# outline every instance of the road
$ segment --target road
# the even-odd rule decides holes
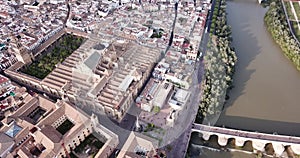
[[[111,131],[118,135],[119,139],[119,143],[117,147],[117,149],[121,149],[128,137],[131,131],[126,129],[122,128],[118,122],[110,118],[105,114],[99,111],[95,111],[96,108],[89,104],[90,108],[87,108],[85,105],[85,108],[82,108],[81,105],[76,105],[79,107],[77,108],[83,109],[86,113],[90,115],[93,113],[97,115],[100,124],[107,128]]]
[[[168,46],[167,47],[165,51],[166,54],[167,52],[170,48],[172,44],[174,35],[174,31],[177,19],[178,7],[178,3],[179,2],[175,3],[175,15],[172,27],[171,31],[172,29],[171,33]]]
[[[67,12],[67,16],[65,20],[64,21],[64,27],[65,27],[68,20],[70,16],[71,12],[69,1],[70,0],[66,0],[65,2],[67,6],[68,11]]]
[[[300,46],[300,43],[298,39],[295,35],[293,31],[291,30],[293,30],[289,19],[288,16],[284,2],[284,0],[281,0],[282,5],[284,10],[285,15],[289,28],[290,31],[293,37]]]

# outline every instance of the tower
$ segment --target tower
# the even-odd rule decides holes
[[[11,36],[11,48],[13,52],[16,56],[17,59],[25,64],[31,63],[32,61],[32,53],[27,50],[21,43],[19,39],[15,39],[17,38],[13,36]]]
[[[99,121],[97,116],[93,113],[92,113],[91,117],[91,121],[94,126],[95,126],[99,125]]]
[[[136,131],[140,131],[141,127],[139,123],[139,120],[137,115],[136,117],[136,121],[135,128],[136,126]]]

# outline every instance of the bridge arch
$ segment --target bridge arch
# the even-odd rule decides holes
[[[225,146],[227,145],[228,141],[229,137],[228,139],[225,135],[217,135],[218,139],[218,143],[219,145],[224,147]]]
[[[272,144],[274,151],[275,155],[277,156],[281,156],[285,150],[285,146],[283,145],[281,144],[283,143],[279,143],[273,142]]]
[[[244,146],[246,141],[247,141],[247,139],[240,137],[236,137],[235,140],[235,145],[239,147],[243,147]]]
[[[207,141],[210,139],[211,135],[211,134],[207,132],[203,132],[205,133],[202,133],[202,138]],[[218,136],[215,134],[214,134],[214,135]]]
[[[268,142],[266,142],[262,140],[260,141],[252,141],[253,148],[260,151],[264,152],[265,151],[265,147]]]
[[[295,154],[300,155],[300,144],[292,144],[294,145],[290,145],[290,146],[292,150]]]

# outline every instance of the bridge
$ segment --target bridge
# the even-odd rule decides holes
[[[198,132],[202,134],[202,138],[205,140],[209,140],[210,136],[214,135],[218,136],[218,141],[219,145],[224,146],[228,145],[227,144],[229,139],[231,138],[235,140],[235,145],[241,147],[245,145],[243,144],[247,141],[251,141],[252,143],[253,148],[260,151],[264,151],[266,145],[268,144],[272,144],[275,154],[278,156],[282,155],[285,149],[285,147],[290,146],[290,147],[295,154],[299,155],[300,153],[300,137],[289,136],[270,134],[255,132],[244,131],[238,130],[219,127],[217,127],[194,123],[192,127],[192,132]]]

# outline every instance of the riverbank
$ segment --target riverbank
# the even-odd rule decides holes
[[[280,0],[274,0],[270,5],[268,10],[265,16],[264,20],[268,30],[272,36],[274,41],[278,44],[286,57],[291,60],[299,71],[300,71],[300,47],[299,45],[293,37],[289,29],[285,14],[284,9]]]
[[[211,39],[208,43],[208,49],[206,55],[204,56],[205,70],[205,78],[202,84],[202,96],[196,120],[197,123],[201,123],[208,124],[212,118],[221,113],[226,99],[228,99],[227,94],[232,85],[232,77],[236,68],[234,68],[237,58],[233,48],[231,46],[232,37],[231,36],[231,26],[227,25],[226,12],[226,0],[216,0],[214,6],[213,13],[212,22],[210,30],[210,39]]]

